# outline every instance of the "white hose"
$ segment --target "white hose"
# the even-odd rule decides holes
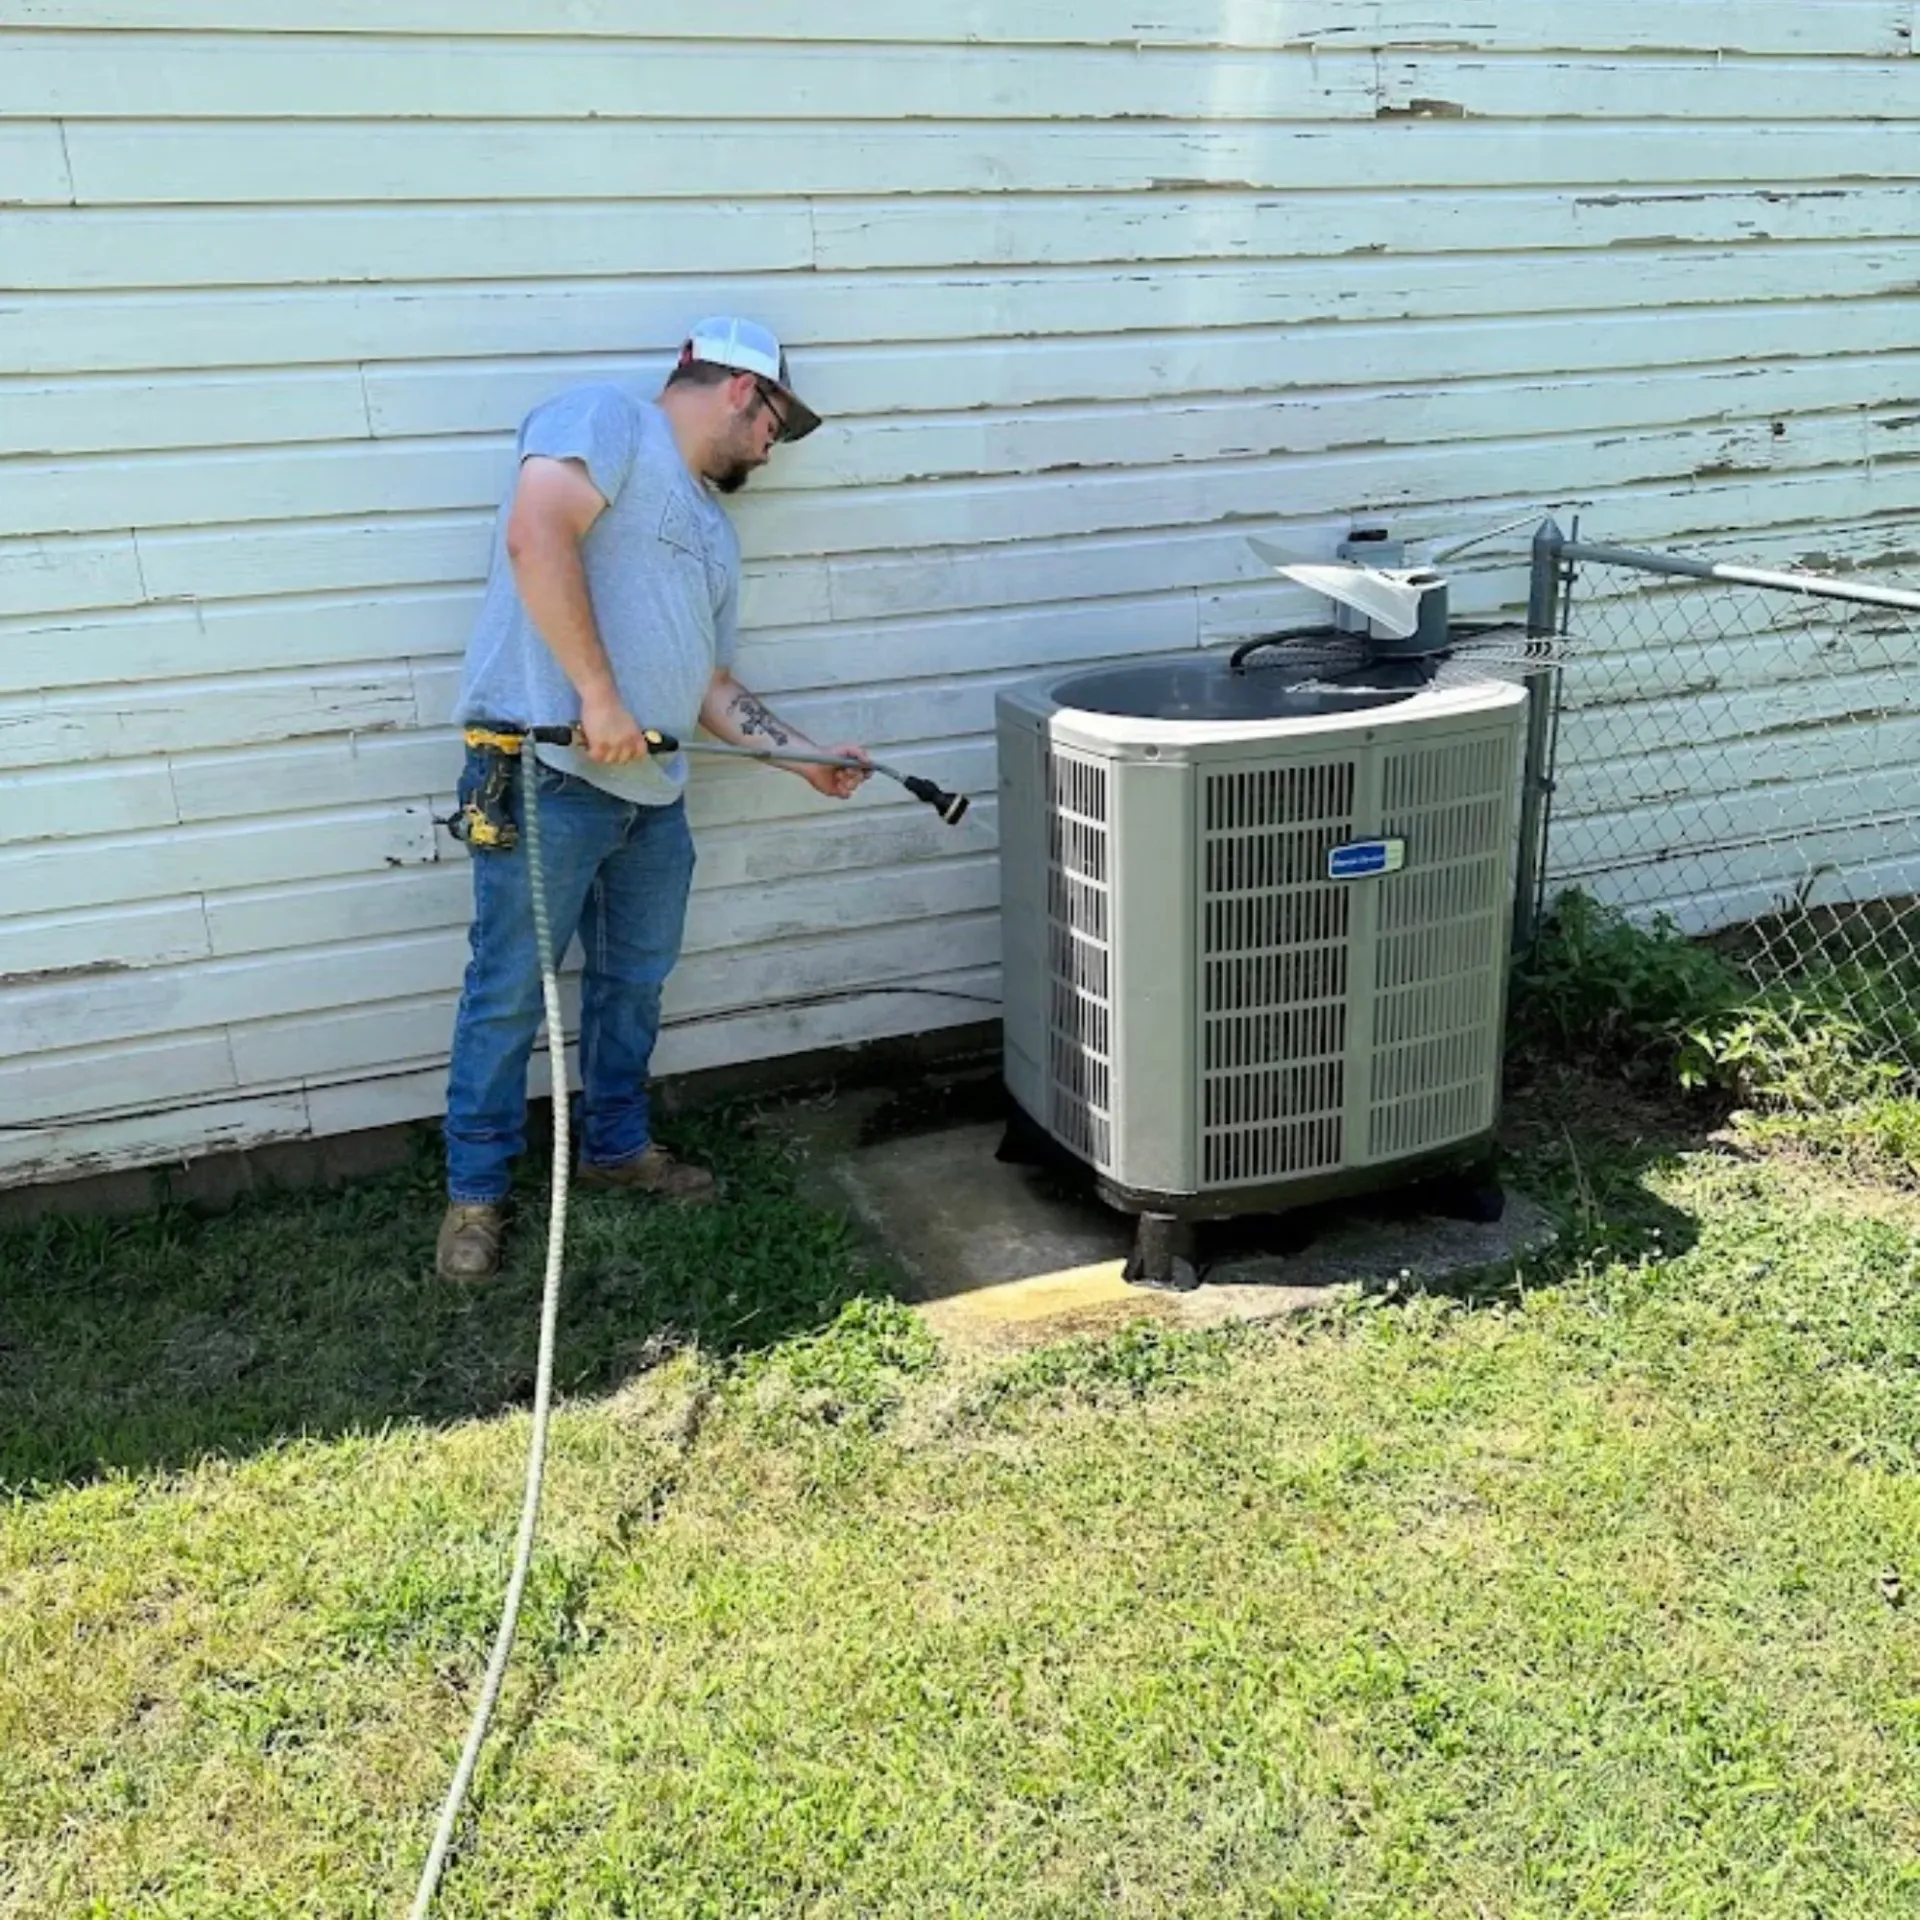
[[[491,1658],[480,1697],[411,1910],[410,1920],[425,1920],[434,1899],[510,1659],[532,1555],[544,1476],[554,1346],[563,1262],[569,1183],[568,1084],[563,1021],[541,861],[536,761],[531,740],[522,741],[520,789],[524,797],[525,841],[538,958],[541,970],[552,1087],[553,1154],[548,1245],[527,1475],[513,1568]]]

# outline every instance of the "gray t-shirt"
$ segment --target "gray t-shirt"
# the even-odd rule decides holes
[[[624,703],[640,725],[684,736],[692,732],[714,672],[732,665],[737,641],[740,559],[737,537],[725,512],[686,467],[661,407],[608,384],[570,389],[534,409],[520,429],[518,455],[579,460],[608,504],[582,542],[585,571],[599,630]],[[580,699],[524,609],[504,547],[512,492],[496,517],[489,582],[469,643],[455,717],[461,725],[479,719],[562,725],[580,718]],[[685,788],[687,756],[645,760],[620,767],[599,766],[569,749],[540,747],[541,759],[634,802],[671,804]]]

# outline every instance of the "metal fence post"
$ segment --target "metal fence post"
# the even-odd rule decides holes
[[[1558,702],[1558,667],[1545,663],[1527,672],[1528,711],[1511,945],[1516,953],[1530,949],[1536,936],[1545,871],[1545,842],[1552,782],[1549,771],[1550,744]],[[1531,638],[1546,639],[1556,634],[1560,621],[1564,534],[1551,517],[1543,522],[1533,538],[1527,633]]]
[[[1551,636],[1558,627],[1561,577],[1561,557],[1566,538],[1556,521],[1549,517],[1536,530],[1533,541],[1527,632],[1534,637]]]

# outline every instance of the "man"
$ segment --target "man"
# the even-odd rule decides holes
[[[683,735],[699,723],[724,742],[814,749],[733,677],[741,568],[736,534],[715,496],[736,492],[779,442],[803,439],[820,421],[793,391],[782,346],[763,325],[721,317],[695,326],[661,394],[649,402],[603,384],[571,390],[535,409],[520,429],[518,477],[499,515],[490,578],[470,644],[455,718],[534,724],[577,722],[585,750],[543,748],[521,776],[538,778],[543,872],[556,952],[579,934],[585,959],[579,1037],[583,1116],[578,1184],[692,1202],[712,1197],[712,1174],[674,1158],[651,1138],[647,1081],[664,983],[679,955],[694,855],[684,804],[686,757],[648,758],[642,728]],[[449,1201],[436,1252],[442,1278],[473,1281],[497,1272],[512,1162],[525,1146],[526,1068],[543,1007],[524,845],[474,852],[471,954],[455,1028],[445,1126]],[[828,797],[847,798],[867,776],[858,769],[788,768]],[[463,804],[481,771],[473,753],[460,783]],[[864,760],[858,747],[825,749]]]

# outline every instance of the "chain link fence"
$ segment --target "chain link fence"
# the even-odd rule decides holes
[[[1537,885],[1545,906],[1570,887],[1644,925],[1665,921],[1715,948],[1757,992],[1791,1000],[1800,1019],[1847,1030],[1853,1050],[1875,1062],[1883,1086],[1920,1091],[1920,591],[1819,574],[1781,573],[1583,543],[1547,526],[1535,543],[1533,631],[1559,634]]]

